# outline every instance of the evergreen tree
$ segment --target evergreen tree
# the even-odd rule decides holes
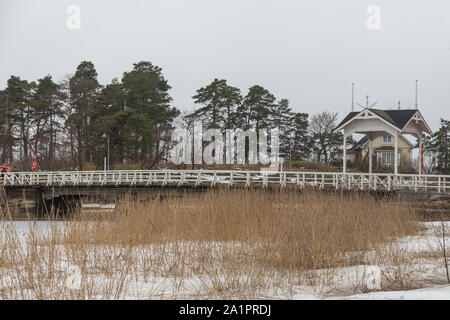
[[[0,91],[0,150],[0,160],[2,164],[13,161],[13,154],[14,140],[12,120],[12,108],[9,102],[9,94],[6,88],[4,91]]]
[[[292,160],[304,160],[308,159],[311,152],[312,146],[312,142],[311,138],[308,133],[308,114],[304,113],[295,113],[292,119],[292,138],[291,142],[292,146],[291,154]]]
[[[73,164],[69,168],[82,170],[87,160],[94,162],[97,167],[103,165],[103,158],[106,154],[106,136],[110,141],[110,163],[119,162],[140,162],[143,167],[151,167],[160,161],[164,161],[171,146],[171,135],[174,120],[179,114],[178,110],[170,105],[171,98],[168,92],[170,87],[162,75],[160,68],[144,61],[134,64],[133,70],[124,73],[122,83],[115,79],[103,89],[99,83],[94,65],[88,61],[83,61],[78,66],[74,75],[57,85],[49,75],[38,80],[37,84],[12,76],[8,81],[7,87],[0,92],[0,159],[2,164],[21,160],[18,169],[30,170],[30,157],[34,150],[34,137],[37,137],[37,145],[38,161],[42,169],[54,169],[61,166],[66,167],[65,161],[71,159]],[[234,92],[231,88],[226,99],[235,99]],[[54,165],[57,158],[64,163]]]
[[[70,114],[66,121],[66,125],[71,127],[75,141],[72,142],[76,145],[75,154],[76,152],[76,164],[81,171],[83,169],[84,161],[92,161],[93,142],[89,135],[90,115],[92,111],[99,92],[100,86],[97,79],[97,73],[93,63],[89,61],[82,61],[79,65],[75,74],[70,80],[69,84],[70,96]]]
[[[238,116],[236,120],[236,123],[238,127],[245,131],[251,129],[255,129],[257,134],[258,144],[259,142],[259,135],[260,129],[269,129],[271,124],[271,118],[276,102],[276,97],[264,88],[258,85],[255,85],[250,88],[241,105],[237,109]],[[245,149],[245,159],[248,160],[249,146],[249,140],[246,136]],[[270,135],[268,141],[270,145]],[[258,153],[259,151],[259,144],[258,146]]]
[[[430,156],[430,168],[432,172],[434,172],[447,175],[450,174],[450,145],[449,141],[450,137],[450,121],[441,119],[441,126],[439,130],[434,133],[431,137],[426,137],[424,140],[426,153]]]
[[[8,81],[6,91],[7,91],[9,112],[11,112],[10,124],[13,141],[13,146],[18,145],[19,158],[21,161],[20,165],[22,169],[26,168],[30,165],[31,147],[33,138],[31,133],[33,116],[33,93],[36,88],[36,83],[20,79],[20,77],[13,76],[12,75]],[[18,136],[14,136],[14,132],[18,132]]]
[[[225,79],[218,80],[217,78],[208,85],[197,90],[197,94],[192,97],[195,103],[203,106],[196,110],[190,115],[191,118],[202,120],[206,128],[231,128],[234,126],[236,117],[236,108],[241,102],[242,98],[239,89],[228,85]]]
[[[138,159],[142,166],[148,168],[152,167],[159,161],[164,159],[170,145],[171,133],[173,126],[173,122],[179,114],[179,109],[170,106],[172,99],[168,92],[170,88],[167,81],[163,77],[161,68],[146,61],[135,63],[132,71],[124,73],[122,81],[126,97],[126,108],[132,108],[130,118],[133,125],[133,132],[129,132],[134,139],[134,145],[139,147],[135,149],[134,159]]]
[[[139,147],[133,136],[135,129],[132,119],[135,111],[131,108],[126,108],[125,103],[126,97],[123,85],[117,79],[113,79],[111,83],[107,85],[102,89],[96,102],[95,107],[91,115],[92,121],[91,136],[97,141],[95,153],[95,160],[98,165],[102,165],[103,158],[107,156],[107,140],[109,139],[110,148],[109,153],[109,160],[110,164],[119,163],[129,160],[133,160],[128,156],[132,154],[134,149]]]
[[[289,105],[289,99],[282,99],[272,107],[270,118],[270,128],[278,128],[280,136],[280,153],[283,157],[287,159],[291,153],[292,141],[292,136],[293,130],[292,122],[294,115]]]
[[[238,115],[237,109],[242,102],[242,97],[240,89],[227,85],[224,89],[223,94],[224,110],[224,114],[223,119],[224,117],[223,129],[229,129],[236,128]]]
[[[243,103],[238,107],[239,120],[243,130],[254,128],[258,131],[261,128],[268,128],[270,124],[270,116],[273,111],[274,106],[276,100],[274,95],[264,88],[258,85],[255,85],[249,89],[248,93],[244,98]]]
[[[63,129],[63,125],[62,121],[64,116],[63,111],[62,104],[65,97],[60,90],[60,86],[53,81],[51,76],[49,75],[41,79],[38,79],[37,88],[33,98],[34,102],[33,121],[34,132],[36,136],[39,155],[38,159],[40,165],[49,170],[53,169],[53,165],[56,155],[57,138]]]

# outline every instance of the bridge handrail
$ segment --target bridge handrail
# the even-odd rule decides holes
[[[214,170],[192,169],[184,170],[158,169],[156,170],[125,170],[69,171],[42,171],[34,172],[28,171],[3,173],[0,183],[6,186],[21,186],[40,185],[44,186],[59,185],[74,185],[78,186],[103,185],[134,185],[151,184],[165,186],[170,184],[187,185],[195,186],[209,184],[213,186],[217,184],[240,185],[250,186],[254,183],[262,183],[263,187],[270,185],[278,185],[283,188],[289,185],[295,185],[301,188],[308,186],[323,188],[330,185],[337,189],[341,188],[350,189],[354,188],[375,190],[384,189],[390,191],[395,189],[430,190],[435,190],[439,192],[450,192],[450,175],[430,175],[379,173],[359,173],[296,171],[237,170]]]
[[[179,172],[192,173],[197,173],[201,172],[206,173],[252,173],[259,174],[264,173],[273,174],[277,174],[281,173],[286,174],[315,174],[320,175],[324,174],[331,175],[329,174],[346,175],[386,176],[413,177],[415,176],[420,177],[433,177],[450,178],[450,175],[421,174],[423,175],[415,174],[398,174],[396,175],[392,173],[375,173],[353,172],[345,172],[347,173],[332,171],[287,171],[253,170],[222,170],[200,169],[188,169],[184,170],[174,169],[153,169],[147,170],[98,170],[80,171],[76,170],[68,171],[39,171],[35,172],[31,171],[21,171],[5,172],[4,175],[9,175],[36,174],[40,175],[57,174],[95,174],[99,173],[103,174],[108,173],[133,173],[166,172],[181,173]]]

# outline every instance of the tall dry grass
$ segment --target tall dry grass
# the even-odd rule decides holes
[[[314,193],[277,192],[268,194],[257,191],[238,192],[234,191],[222,191],[188,195],[164,201],[151,201],[145,202],[131,201],[126,198],[118,204],[115,214],[105,218],[104,216],[92,223],[92,218],[79,218],[80,222],[72,227],[65,238],[66,243],[101,244],[115,244],[132,246],[156,243],[185,241],[194,242],[236,242],[257,245],[262,251],[261,259],[272,266],[294,268],[319,268],[330,267],[330,262],[342,264],[335,258],[348,252],[372,250],[374,245],[387,242],[397,237],[415,233],[417,229],[417,223],[410,209],[392,200],[380,200],[367,195],[349,195]]]
[[[42,231],[30,222],[30,231],[25,237],[5,226],[1,227],[0,264],[0,298],[87,299],[101,298],[116,299],[129,297],[142,298],[187,298],[192,297],[215,298],[256,298],[285,293],[297,286],[330,287],[336,268],[370,263],[368,251],[383,255],[380,250],[397,238],[416,233],[419,227],[410,208],[388,199],[380,200],[366,194],[343,195],[339,193],[234,191],[222,190],[140,202],[127,197],[119,201],[113,214],[92,215],[84,214],[74,215],[70,223],[53,225]],[[80,269],[79,289],[68,289],[64,281],[67,277],[64,273],[68,266],[75,266]]]

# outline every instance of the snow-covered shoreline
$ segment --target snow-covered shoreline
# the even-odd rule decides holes
[[[445,284],[445,270],[441,258],[437,254],[442,240],[437,237],[433,230],[442,226],[440,221],[422,223],[426,229],[421,234],[401,238],[394,242],[390,250],[400,250],[415,256],[414,264],[400,263],[398,265],[366,264],[337,268],[330,270],[309,270],[311,274],[321,274],[317,279],[327,279],[327,283],[294,285],[288,279],[278,281],[277,288],[271,287],[259,291],[259,295],[248,297],[259,299],[291,299],[295,300],[314,299],[418,299],[450,299],[450,285]],[[69,262],[68,252],[60,248],[61,260],[56,271],[61,274],[55,284],[62,288],[68,285],[68,278],[75,291],[85,280],[108,286],[125,285],[125,290],[118,296],[103,296],[98,292],[87,298],[94,299],[203,299],[218,298],[204,290],[205,287],[213,287],[220,283],[226,283],[230,275],[194,274],[185,275],[180,278],[176,274],[177,263],[195,263],[196,257],[178,262],[177,250],[189,250],[190,243],[180,244],[142,247],[130,249],[108,247],[95,249],[95,255],[109,255],[112,260],[122,260],[124,254],[131,254],[135,260],[141,255],[151,258],[153,250],[165,250],[163,255],[154,255],[168,260],[168,268],[162,268],[159,273],[148,274],[136,272],[132,274],[122,270],[112,270],[103,273],[93,270],[88,277],[81,275],[81,269]],[[54,227],[67,227],[71,222],[53,222],[43,221],[29,222],[19,221],[7,222],[0,222],[0,232],[6,233],[9,227],[14,229],[22,246],[26,246],[26,239],[31,230],[46,233]],[[398,269],[417,278],[411,290],[384,290],[382,283],[386,281],[386,274],[395,275]],[[0,290],[8,290],[7,286],[14,286],[17,273],[26,272],[25,266],[22,271],[0,267]],[[211,246],[205,245],[205,251],[219,248],[218,255],[223,247],[239,247],[239,243],[211,243]],[[233,280],[236,285],[253,281],[242,272]],[[32,290],[25,290],[20,294],[25,298],[32,299],[37,298]],[[230,293],[227,297],[231,299],[243,298],[238,295],[234,296],[230,287]],[[270,274],[260,279],[271,285]],[[364,256],[371,262],[373,253],[367,252]],[[113,264],[115,268],[121,265],[127,268],[125,261]],[[447,247],[450,242],[447,235]],[[445,223],[450,227],[450,222]],[[95,260],[91,266],[95,266]]]

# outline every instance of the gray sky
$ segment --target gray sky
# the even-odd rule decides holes
[[[74,0],[0,0],[0,88],[4,88],[9,77],[14,74],[31,81],[50,73],[56,81],[73,72],[82,60],[90,60],[95,64],[101,83],[106,84],[116,77],[120,79],[124,71],[131,70],[134,63],[145,59],[163,68],[164,75],[172,87],[171,94],[177,107],[189,110],[193,105],[191,97],[197,89],[211,82],[215,77],[228,79],[229,84],[239,87],[245,95],[248,88],[255,84],[263,85],[279,99],[288,98],[294,111],[312,113],[324,110],[339,112],[339,121],[351,109],[351,83],[356,81],[356,101],[364,104],[366,94],[382,108],[397,108],[399,99],[404,107],[414,107],[414,80],[419,79],[419,103],[421,111],[433,130],[438,129],[440,116],[450,120],[450,0],[339,0],[266,0],[132,0],[124,1],[98,0],[94,1]],[[66,25],[68,15],[66,11],[69,5],[78,5],[81,10],[81,30],[69,30]],[[381,30],[369,30],[367,20],[371,15],[366,12],[370,5],[380,6]]]

